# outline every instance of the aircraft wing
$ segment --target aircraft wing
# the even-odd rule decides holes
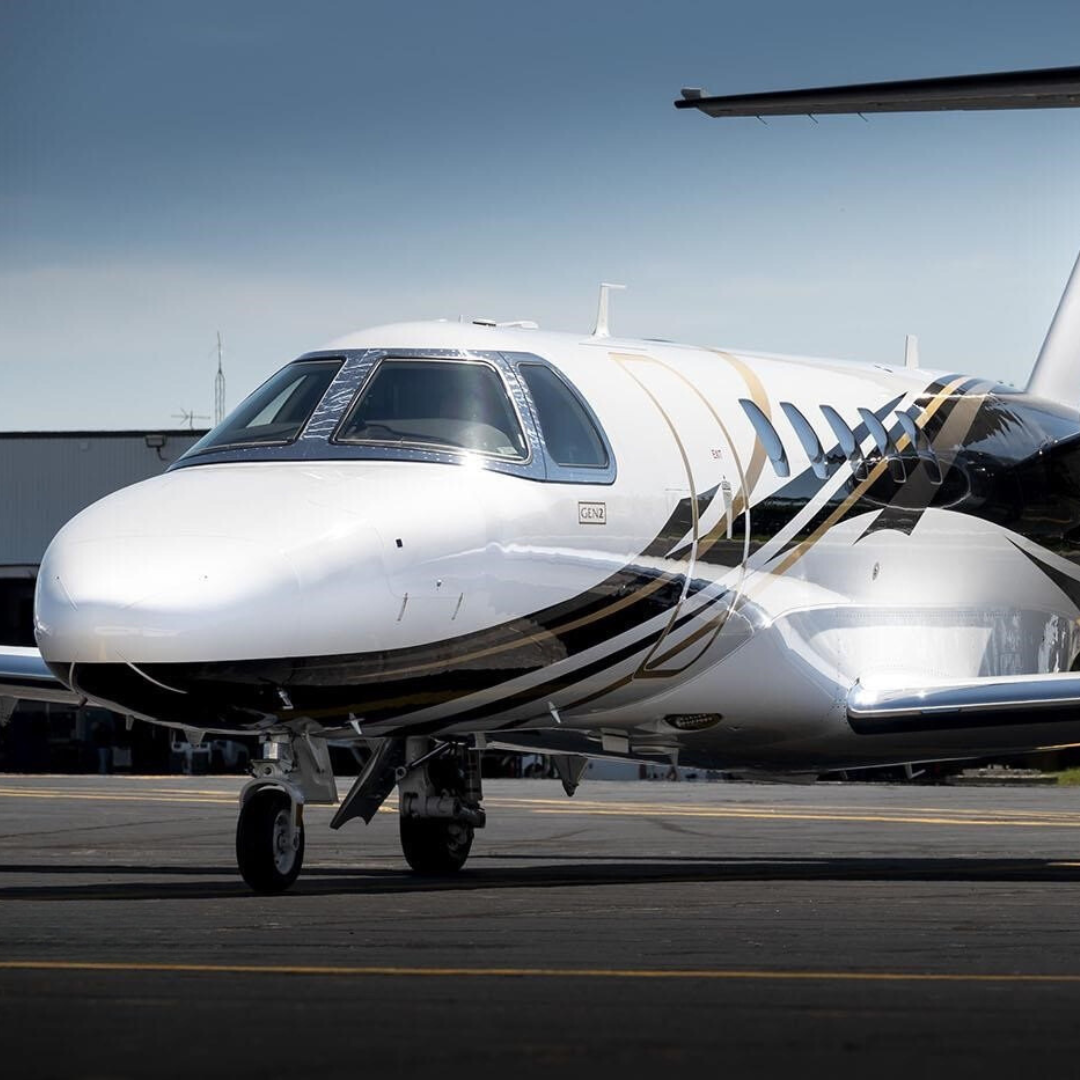
[[[1055,68],[870,83],[738,95],[710,96],[697,89],[684,89],[682,99],[674,101],[677,109],[696,109],[713,117],[851,114],[962,110],[985,110],[1080,107],[1080,67]]]
[[[1004,677],[987,677],[949,682],[934,680],[916,687],[888,687],[856,682],[847,697],[847,716],[852,728],[860,734],[896,733],[952,729],[956,730],[1007,725],[1027,725],[1080,720],[1080,672]]]
[[[77,704],[83,699],[62,683],[48,668],[37,649],[7,646],[0,646],[0,698],[36,700],[64,704]]]

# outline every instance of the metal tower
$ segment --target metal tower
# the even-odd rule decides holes
[[[214,422],[215,426],[223,421],[226,411],[226,381],[223,369],[222,356],[222,340],[220,331],[217,331],[217,348],[218,368],[215,380],[215,391]]]

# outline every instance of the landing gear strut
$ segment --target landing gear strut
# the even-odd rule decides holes
[[[458,871],[466,862],[473,842],[475,829],[483,827],[486,820],[481,804],[480,754],[460,744],[436,744],[425,738],[408,738],[406,749],[407,764],[398,768],[398,778],[401,844],[406,861],[415,872],[428,875],[447,875]]]

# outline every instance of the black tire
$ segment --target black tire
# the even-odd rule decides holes
[[[298,843],[295,850],[289,850],[286,841],[289,815],[293,813],[292,802],[288,795],[279,789],[267,788],[255,792],[242,807],[237,825],[236,850],[238,865],[243,879],[255,892],[272,893],[285,891],[294,883],[301,870],[304,853],[304,833],[302,819],[298,825]]]
[[[452,874],[460,870],[467,860],[474,838],[474,827],[467,823],[441,819],[400,817],[400,836],[403,853],[410,867],[417,873],[434,876],[440,876]]]

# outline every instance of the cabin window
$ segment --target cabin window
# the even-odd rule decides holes
[[[863,455],[852,430],[835,409],[828,405],[821,405],[820,408],[834,435],[842,452],[855,470],[859,472],[863,463]]]
[[[341,425],[336,442],[474,452],[504,459],[523,460],[529,456],[526,438],[503,381],[494,368],[484,362],[462,361],[387,359],[380,363]]]
[[[755,403],[746,399],[740,399],[740,404],[753,426],[758,437],[778,476],[786,477],[791,474],[785,450],[779,436],[769,419]]]
[[[923,463],[928,477],[933,484],[940,484],[942,479],[939,462],[923,430],[917,426],[912,417],[906,413],[897,411],[896,415],[902,429],[908,437],[912,448]]]
[[[875,414],[865,407],[859,407],[858,411],[860,416],[864,421],[877,449],[882,456],[887,458],[891,475],[896,482],[903,482],[906,478],[906,470],[893,441],[880,420]]]
[[[816,433],[806,418],[795,406],[788,402],[781,402],[781,407],[792,426],[810,462],[815,475],[821,478],[826,478],[828,469],[824,451]]]
[[[542,435],[551,459],[560,466],[606,468],[610,461],[604,443],[595,425],[577,396],[558,374],[544,364],[520,364],[518,370],[532,397]]]
[[[285,444],[294,441],[319,404],[342,363],[340,359],[296,362],[282,369],[245,400],[236,410],[188,451],[189,456],[219,448]]]

